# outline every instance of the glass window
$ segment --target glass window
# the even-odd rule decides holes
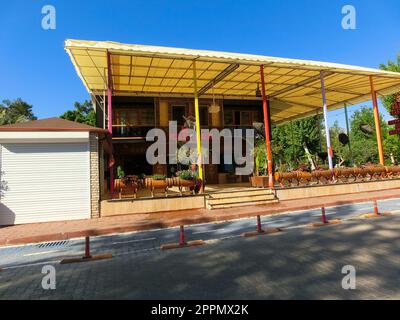
[[[135,110],[133,110],[129,112],[128,123],[126,123],[130,126],[134,126],[138,125],[138,112]]]
[[[144,109],[146,110],[141,110],[141,125],[148,126],[154,125],[154,111],[151,109]]]
[[[172,121],[176,121],[177,123],[177,125],[182,126],[184,123],[185,110],[185,106],[172,106]]]
[[[208,126],[209,122],[208,119],[209,121],[208,115],[209,117],[208,107],[206,106],[200,106],[199,110],[200,118],[200,125],[203,126]]]
[[[253,114],[253,118],[252,122],[254,123],[255,122],[260,122],[260,120],[261,120],[259,115],[260,115],[258,111],[254,111]]]
[[[224,125],[233,125],[233,115],[232,111],[225,111],[224,114]]]
[[[244,126],[249,125],[251,125],[251,121],[250,112],[245,111],[241,113],[241,121],[240,125]]]

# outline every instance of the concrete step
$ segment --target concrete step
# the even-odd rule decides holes
[[[212,193],[206,196],[206,206],[209,210],[216,209],[238,207],[252,205],[256,205],[274,203],[279,202],[272,190],[268,189],[246,189],[242,190],[226,191],[222,192]]]
[[[234,196],[217,198],[213,198],[211,197],[207,198],[207,202],[211,204],[236,203],[245,202],[259,201],[262,200],[268,201],[266,200],[274,200],[276,195],[272,194],[256,194],[254,195]]]
[[[274,194],[272,190],[270,189],[262,189],[254,188],[250,189],[251,188],[243,190],[224,191],[212,193],[208,194],[208,198],[216,199],[229,198],[236,197],[234,198],[241,197],[257,195],[272,195]]]
[[[216,209],[232,208],[237,207],[241,207],[251,205],[258,205],[269,204],[278,203],[279,201],[278,199],[274,199],[272,200],[260,200],[247,202],[229,203],[213,204],[207,203],[206,205],[207,209],[211,210]]]

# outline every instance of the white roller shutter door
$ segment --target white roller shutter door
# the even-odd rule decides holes
[[[1,145],[1,186],[0,209],[0,225],[4,225],[62,220],[83,219],[90,218],[90,164],[89,143],[32,143],[28,144],[10,143]]]

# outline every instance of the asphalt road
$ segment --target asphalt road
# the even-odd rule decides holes
[[[230,299],[400,299],[400,275],[399,271],[400,257],[400,214],[373,219],[349,219],[340,224],[317,228],[290,228],[278,234],[246,238],[234,236],[224,240],[209,240],[206,245],[167,251],[152,249],[151,242],[156,246],[159,231],[115,237],[109,237],[98,240],[99,251],[111,250],[116,254],[112,259],[82,263],[60,264],[56,262],[45,262],[53,266],[55,273],[54,290],[45,290],[42,285],[45,276],[42,272],[43,264],[13,266],[0,272],[0,299],[205,299],[209,300]],[[346,290],[343,286],[344,277],[343,268],[354,267],[354,289]],[[216,236],[224,237],[228,235],[226,224],[208,225]],[[47,253],[40,259],[47,260],[51,258],[56,260],[63,254]],[[162,236],[175,238],[176,230],[165,230]],[[245,221],[237,221],[236,231],[243,231]],[[206,226],[198,226],[195,232],[208,231]],[[73,254],[74,243],[68,243],[68,252]],[[82,242],[76,244],[76,252],[82,249]],[[217,226],[225,226],[225,231],[216,230]],[[108,247],[99,245],[105,240]],[[310,212],[311,218],[316,219]],[[337,212],[332,215],[341,215]]]
[[[0,247],[0,266],[3,270],[17,268],[29,265],[52,263],[57,263],[64,258],[82,256],[84,252],[84,238],[18,246]],[[147,255],[159,250],[162,244],[174,242],[178,242],[179,228],[169,228],[158,230],[91,237],[91,251],[93,255],[104,253],[111,253],[115,256],[128,254],[139,255]],[[208,241],[229,239],[239,237],[244,232],[255,230],[256,226],[255,218],[223,222],[202,224],[185,227],[185,241],[200,239]],[[307,223],[320,220],[321,210],[310,210],[262,217],[263,228],[270,228],[277,227],[290,229],[303,227]],[[326,214],[329,219],[339,218],[344,220],[358,218],[360,214],[372,212],[374,205],[370,202],[365,203],[339,206],[326,209]],[[379,208],[381,212],[400,212],[400,199],[379,200]]]

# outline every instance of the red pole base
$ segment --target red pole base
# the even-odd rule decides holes
[[[87,259],[93,258],[92,257],[90,253],[90,238],[91,237],[87,236],[85,238],[85,256],[82,258]]]
[[[326,224],[327,222],[328,224],[327,218],[326,220],[325,207],[322,207],[321,210],[321,217],[322,223]]]
[[[184,245],[186,244],[185,239],[184,230],[184,226],[182,225],[181,224],[180,229],[179,244],[183,246]]]
[[[264,233],[264,230],[262,228],[260,215],[257,215],[257,232],[260,233]]]
[[[377,200],[374,200],[374,214],[379,215],[380,214],[378,208]]]

